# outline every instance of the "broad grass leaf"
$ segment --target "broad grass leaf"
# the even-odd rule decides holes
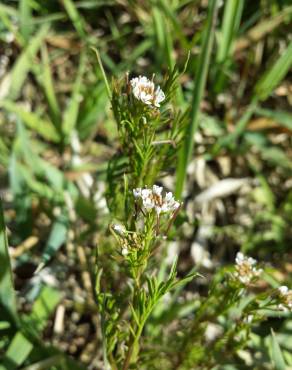
[[[24,322],[27,326],[28,330],[32,330],[36,334],[41,332],[47,324],[48,320],[55,309],[57,305],[61,299],[61,292],[58,290],[49,286],[44,286],[41,291],[39,296],[33,305],[32,312],[28,315],[23,318]]]
[[[33,348],[33,344],[19,331],[14,336],[6,352],[2,361],[2,365],[0,365],[0,370],[13,370],[18,368],[22,365],[29,355]]]

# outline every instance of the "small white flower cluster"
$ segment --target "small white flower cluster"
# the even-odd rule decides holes
[[[150,211],[154,209],[158,216],[162,213],[167,213],[176,211],[180,207],[180,203],[174,199],[172,192],[167,192],[163,198],[162,194],[163,188],[156,185],[153,185],[152,189],[144,188],[137,188],[133,190],[133,194],[136,199],[141,199],[143,206],[146,211]]]
[[[156,107],[160,107],[160,103],[165,99],[165,95],[159,85],[155,90],[155,84],[144,76],[140,76],[134,78],[130,80],[131,88],[132,86],[132,91],[135,97],[142,102],[147,105],[152,105]]]
[[[235,259],[236,265],[235,267],[236,269],[235,277],[242,283],[246,285],[250,283],[253,279],[258,277],[262,272],[262,269],[258,269],[256,265],[257,265],[257,261],[254,259],[250,257],[244,256],[244,254],[240,252],[238,252]]]
[[[283,311],[292,310],[292,290],[288,290],[290,289],[286,286],[281,286],[278,288],[278,292],[279,298],[281,302],[278,306],[278,309]]]

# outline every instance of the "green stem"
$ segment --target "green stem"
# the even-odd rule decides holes
[[[145,324],[151,312],[153,307],[152,307],[144,318],[143,320],[137,328],[137,331],[129,347],[124,364],[122,370],[127,370],[130,364],[134,349],[139,340],[143,330]],[[151,244],[152,240],[153,226],[155,222],[155,218],[151,214],[146,220],[146,231],[144,247],[145,250],[149,251]],[[147,266],[149,255],[150,254],[146,254],[148,255],[145,262],[138,272],[135,278],[135,286],[133,294],[133,297],[135,297],[141,288],[141,278]]]

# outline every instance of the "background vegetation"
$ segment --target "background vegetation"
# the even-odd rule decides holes
[[[154,331],[176,316],[187,318],[195,308],[198,295],[205,296],[210,278],[220,267],[233,264],[236,252],[240,250],[262,261],[267,269],[258,289],[264,289],[267,284],[291,286],[292,256],[291,248],[292,187],[291,114],[292,92],[291,76],[292,54],[292,6],[290,0],[147,0],[81,0],[32,0],[4,1],[0,4],[0,187],[9,246],[6,241],[4,222],[0,211],[0,341],[1,369],[84,369],[102,369],[102,342],[95,295],[96,257],[97,252],[105,273],[114,290],[119,291],[120,275],[119,265],[107,255],[115,248],[107,226],[115,219],[119,220],[115,192],[119,191],[114,177],[119,169],[108,166],[116,155],[122,170],[124,160],[104,77],[121,79],[127,71],[131,76],[154,74],[158,84],[176,65],[180,75],[172,101],[175,111],[186,112],[186,128],[179,155],[170,160],[159,181],[184,201],[183,210],[177,221],[166,255],[160,257],[166,270],[175,252],[179,254],[178,274],[183,276],[194,268],[204,276],[185,286],[182,300],[173,304],[168,316],[157,313],[147,328],[147,336],[156,338],[154,343],[143,342],[148,349],[148,369],[169,368],[167,363],[156,363],[151,356],[152,345],[163,353],[165,343],[159,342],[159,335],[170,336],[176,324],[168,331]],[[218,369],[283,369],[292,366],[291,314],[272,314],[249,335],[247,347],[231,359],[227,351],[218,360]]]

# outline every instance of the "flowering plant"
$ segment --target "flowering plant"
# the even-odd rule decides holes
[[[214,277],[207,295],[190,299],[195,303],[190,314],[179,320],[180,305],[176,302],[180,293],[180,287],[191,284],[194,278],[205,279],[194,270],[178,278],[177,267],[177,258],[173,258],[169,273],[167,264],[161,262],[161,256],[166,256],[169,235],[183,204],[174,198],[172,192],[164,190],[162,186],[155,184],[156,180],[165,174],[169,158],[173,159],[180,141],[180,129],[184,123],[183,115],[174,113],[167,105],[170,99],[171,89],[165,88],[174,84],[176,78],[175,73],[164,82],[164,91],[151,80],[140,76],[129,80],[127,76],[125,81],[113,81],[112,107],[120,136],[120,146],[117,156],[110,162],[108,175],[111,189],[113,214],[120,222],[110,224],[109,230],[115,241],[111,257],[118,262],[124,276],[119,285],[120,295],[112,294],[108,281],[102,277],[106,272],[101,262],[97,278],[97,292],[102,328],[105,367],[109,369],[156,368],[157,362],[152,358],[147,339],[143,334],[155,321],[155,316],[162,320],[162,316],[176,318],[176,326],[168,328],[168,341],[164,343],[159,351],[159,358],[167,369],[214,368],[222,352],[228,358],[234,358],[239,350],[246,347],[253,326],[266,319],[268,311],[277,312],[291,310],[291,292],[286,286],[275,289],[256,291],[257,285],[264,274],[264,268],[260,267],[255,259],[238,252],[233,266],[220,269]],[[162,335],[164,328],[155,328],[152,333],[151,341],[155,343],[156,339]],[[184,296],[182,307],[186,307],[191,302]]]
[[[165,77],[161,87],[154,84],[154,77],[150,80],[145,77],[141,76],[130,79],[127,73],[125,79],[113,81],[112,98],[112,109],[118,128],[120,146],[117,153],[110,162],[108,169],[108,203],[110,208],[118,217],[127,218],[131,217],[129,213],[131,206],[121,194],[125,194],[130,190],[147,185],[151,187],[159,176],[163,176],[171,171],[177,159],[177,154],[183,138],[183,132],[186,122],[186,113],[173,108],[170,102],[174,95],[178,74],[175,70]]]

